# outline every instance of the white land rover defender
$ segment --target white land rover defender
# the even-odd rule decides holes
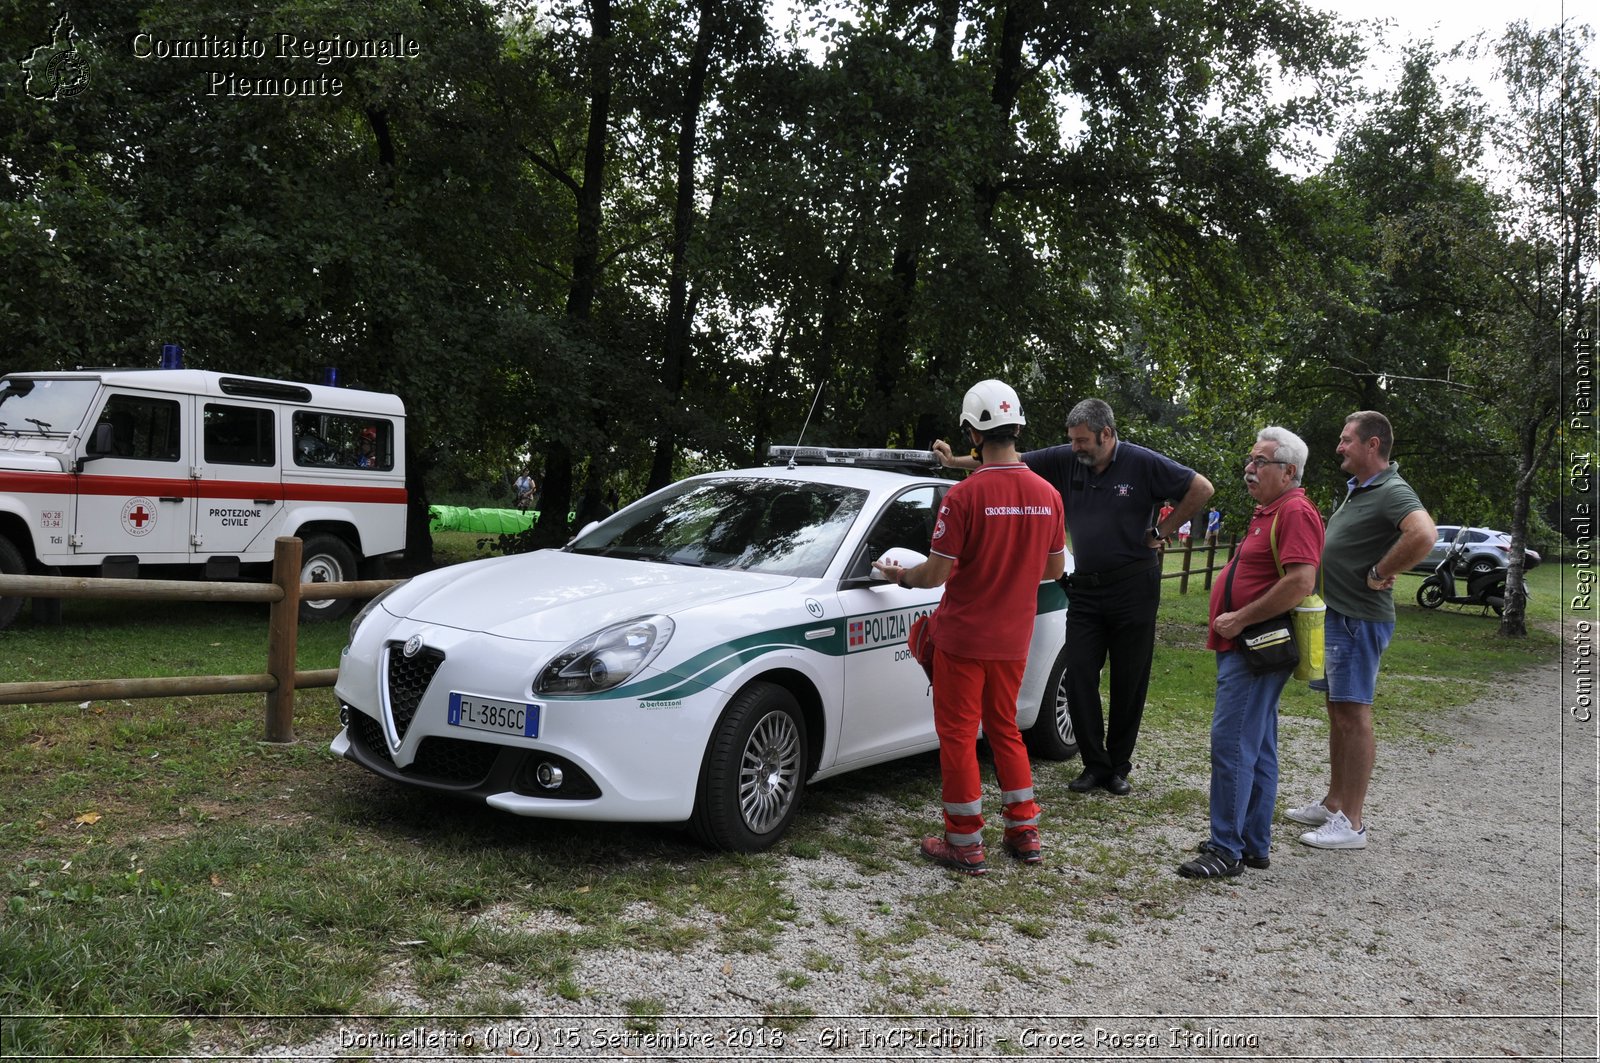
[[[404,405],[395,395],[187,369],[20,372],[0,378],[0,572],[115,576],[190,575],[224,580],[269,572],[276,537],[294,535],[304,541],[302,583],[358,579],[358,567],[404,550],[406,525]],[[302,617],[331,619],[351,607],[349,598],[303,602]],[[0,597],[0,628],[14,620],[22,599]]]

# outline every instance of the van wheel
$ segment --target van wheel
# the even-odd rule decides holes
[[[1052,667],[1036,720],[1023,737],[1030,750],[1044,759],[1063,761],[1077,755],[1079,749],[1068,707],[1066,680],[1067,650],[1063,647]]]
[[[0,536],[0,574],[13,575],[27,575],[27,567],[23,557],[9,539]],[[0,597],[0,629],[7,627],[14,621],[25,600],[21,597]]]
[[[778,685],[756,682],[739,692],[719,722],[707,748],[690,828],[700,841],[713,848],[754,853],[772,846],[785,833],[797,809],[804,786],[808,760],[806,726],[798,704],[791,693]]]
[[[316,535],[306,540],[303,547],[301,577],[302,584],[344,582],[356,579],[356,562],[352,549],[342,540],[334,536]],[[349,598],[327,599],[312,599],[308,596],[301,599],[299,616],[302,621],[332,621],[346,614],[354,604],[354,600]]]

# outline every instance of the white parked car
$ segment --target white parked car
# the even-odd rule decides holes
[[[905,645],[911,622],[937,605],[940,590],[903,589],[874,575],[869,563],[891,549],[926,551],[947,481],[927,474],[937,463],[929,452],[774,448],[781,465],[691,477],[634,503],[559,549],[471,562],[418,576],[371,602],[354,621],[336,685],[344,725],[331,750],[392,781],[477,800],[519,815],[588,820],[684,823],[709,846],[742,851],[762,850],[784,835],[807,783],[937,747],[928,682]],[[1062,690],[1065,596],[1056,582],[1041,583],[1029,665],[1019,694],[1018,722],[1038,756],[1064,760],[1077,752]]]
[[[1459,545],[1461,549],[1456,564],[1457,574],[1468,573],[1476,575],[1508,567],[1511,547],[1510,533],[1487,528],[1438,525],[1436,542],[1427,556],[1412,567],[1411,572],[1431,575],[1452,547]],[[1538,551],[1525,545],[1524,571],[1530,571],[1541,563],[1542,558]]]

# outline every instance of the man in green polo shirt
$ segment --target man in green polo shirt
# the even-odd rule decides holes
[[[1394,632],[1395,618],[1392,590],[1396,577],[1426,557],[1436,538],[1435,524],[1390,457],[1394,433],[1386,416],[1374,411],[1360,411],[1347,417],[1337,449],[1349,478],[1346,497],[1328,521],[1321,566],[1322,594],[1327,607],[1325,623],[1325,677],[1310,684],[1325,693],[1330,725],[1330,782],[1325,798],[1287,811],[1289,819],[1316,828],[1301,835],[1302,843],[1324,849],[1363,849],[1367,843],[1363,809],[1375,758],[1372,707],[1380,659]]]

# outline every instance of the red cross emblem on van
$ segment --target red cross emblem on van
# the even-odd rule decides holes
[[[125,532],[135,536],[144,536],[154,529],[157,517],[155,504],[149,498],[133,498],[128,500],[122,508],[121,519]]]

